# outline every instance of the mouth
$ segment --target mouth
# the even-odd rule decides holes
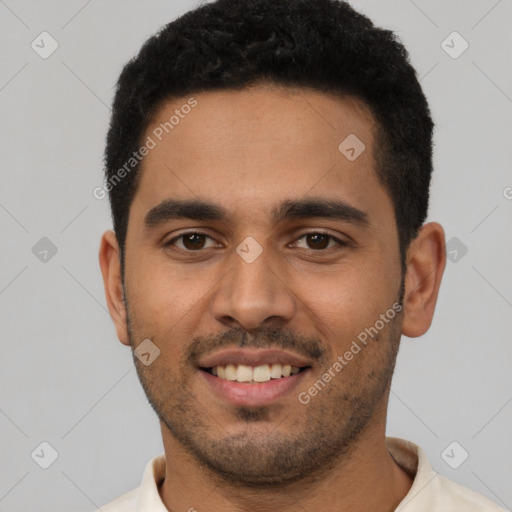
[[[300,367],[288,364],[280,364],[278,363],[268,364],[253,366],[242,364],[237,364],[217,365],[212,367],[200,369],[222,380],[233,381],[240,383],[251,384],[262,383],[274,380],[286,378],[304,371],[311,366],[306,366]]]
[[[312,366],[309,361],[293,353],[271,349],[230,349],[202,358],[198,363],[198,369],[203,377],[203,381],[215,396],[233,405],[240,406],[260,406],[267,405],[280,399],[291,393],[311,370]]]

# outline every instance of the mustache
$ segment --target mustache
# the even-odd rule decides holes
[[[186,351],[186,360],[188,364],[195,365],[200,357],[211,352],[230,347],[263,348],[267,349],[276,348],[292,351],[316,362],[321,363],[325,361],[327,353],[320,340],[286,329],[269,327],[248,331],[242,328],[237,327],[210,337],[196,336]]]

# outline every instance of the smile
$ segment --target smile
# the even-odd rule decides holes
[[[203,369],[212,375],[224,380],[233,381],[250,384],[266,382],[272,380],[285,378],[298,373],[307,367],[302,368],[288,364],[283,364],[276,363],[272,364],[263,364],[256,366],[251,366],[243,364],[235,364],[219,365],[209,368]]]

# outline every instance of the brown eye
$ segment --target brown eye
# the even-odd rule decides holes
[[[183,240],[183,244],[187,249],[191,250],[195,250],[203,248],[205,235],[197,233],[191,233],[182,236]]]
[[[170,247],[175,246],[184,251],[192,252],[201,250],[207,247],[207,241],[208,239],[212,240],[210,236],[205,233],[191,231],[191,232],[184,233],[174,238],[165,244],[166,247]],[[210,247],[214,247],[211,244]]]
[[[309,248],[316,249],[324,249],[328,246],[329,242],[330,236],[324,234],[317,233],[311,234],[306,235],[306,239],[308,243]]]
[[[304,234],[298,238],[296,242],[297,246],[307,249],[320,252],[336,247],[336,245],[340,247],[347,245],[346,243],[330,234],[321,232],[310,232]]]

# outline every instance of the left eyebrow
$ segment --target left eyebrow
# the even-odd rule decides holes
[[[323,218],[344,221],[368,228],[371,224],[368,214],[344,201],[325,198],[310,198],[298,200],[285,200],[271,211],[271,221],[275,224],[289,220],[297,220],[311,218]],[[144,219],[145,229],[148,230],[167,221],[177,219],[188,219],[200,221],[211,220],[229,222],[229,211],[220,205],[204,200],[187,200],[169,199],[163,201],[148,211]]]
[[[311,218],[323,218],[343,221],[359,225],[366,228],[371,226],[368,214],[344,201],[324,198],[312,198],[304,200],[289,200],[285,201],[277,208],[273,210],[272,217],[274,223],[281,222],[287,220]]]

